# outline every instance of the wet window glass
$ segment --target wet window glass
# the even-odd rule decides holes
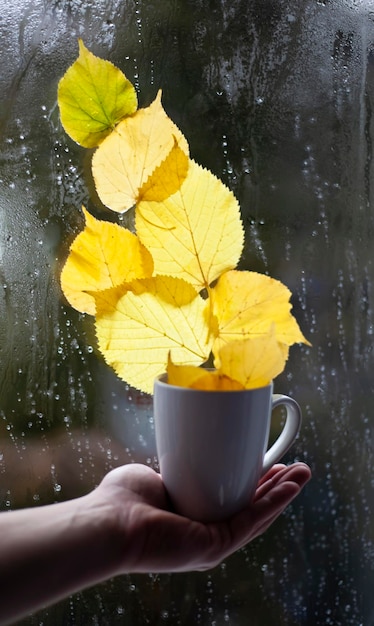
[[[90,491],[113,466],[134,461],[157,467],[151,399],[120,381],[98,354],[91,320],[68,306],[60,291],[59,274],[74,236],[82,228],[82,202],[98,216],[109,218],[97,197],[90,175],[90,155],[70,140],[61,126],[57,104],[57,82],[78,55],[78,38],[97,55],[120,67],[137,88],[140,106],[147,106],[162,88],[164,108],[188,138],[192,157],[217,175],[235,192],[241,206],[246,238],[240,267],[265,273],[281,280],[292,290],[295,315],[312,346],[292,347],[286,371],[276,381],[276,391],[296,397],[303,410],[302,431],[285,460],[305,460],[313,469],[313,480],[268,532],[210,572],[172,575],[122,576],[75,595],[21,622],[27,624],[200,624],[205,626],[275,624],[280,626],[374,624],[373,448],[374,286],[373,246],[374,238],[373,156],[374,120],[374,6],[371,0],[220,0],[213,2],[198,0],[66,0],[1,2],[0,218],[0,506],[3,511],[70,499]]]

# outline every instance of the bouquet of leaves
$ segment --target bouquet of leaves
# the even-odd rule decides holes
[[[66,299],[78,311],[94,316],[98,347],[108,365],[128,384],[151,394],[155,377],[167,370],[169,383],[203,389],[239,389],[260,387],[267,384],[284,369],[290,345],[307,342],[291,312],[290,291],[280,282],[262,274],[236,270],[243,248],[243,229],[238,202],[231,191],[214,175],[191,159],[187,140],[162,108],[161,91],[148,107],[138,108],[136,89],[122,72],[111,63],[95,56],[79,41],[79,56],[60,81],[58,89],[58,101],[62,125],[71,138],[83,147],[95,149],[92,159],[92,172],[99,198],[112,211],[121,214],[130,210],[134,212],[134,228],[130,230],[118,224],[94,218],[83,206],[85,225],[73,242],[61,275],[61,286]],[[214,371],[202,367],[207,362],[213,363]]]

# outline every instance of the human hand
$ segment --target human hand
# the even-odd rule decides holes
[[[123,573],[178,572],[213,568],[229,555],[265,531],[298,493],[310,477],[310,470],[305,464],[297,463],[288,467],[276,465],[261,480],[252,503],[244,510],[225,522],[206,524],[190,520],[173,512],[160,475],[147,466],[135,464],[124,465],[108,473],[97,488],[87,495],[55,504],[0,514],[0,585],[3,600],[0,604],[0,624],[10,623],[78,591]]]
[[[171,508],[161,476],[147,466],[131,464],[120,467],[107,474],[96,490],[89,495],[106,511],[110,530],[118,546],[118,556],[117,571],[112,573],[178,572],[213,568],[225,558],[264,532],[298,494],[311,476],[310,468],[301,462],[290,466],[274,465],[260,481],[253,503],[225,522],[203,524],[178,515]]]

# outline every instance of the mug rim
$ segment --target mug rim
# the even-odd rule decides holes
[[[167,371],[155,377],[154,385],[158,384],[164,388],[172,388],[177,390],[181,390],[189,392],[208,393],[229,394],[233,394],[253,392],[273,388],[273,381],[264,386],[247,389],[216,389],[212,390],[204,389],[197,389],[186,387],[179,385],[172,385],[168,383],[165,379],[167,379]],[[209,371],[214,371],[214,368],[205,368]]]

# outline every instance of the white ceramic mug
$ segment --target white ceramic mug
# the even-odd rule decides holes
[[[260,477],[285,454],[296,438],[301,424],[301,410],[296,401],[286,395],[272,395],[273,385],[251,390],[229,391],[205,391],[173,386],[167,383],[167,376],[163,375],[154,382],[154,415],[157,452],[163,481],[176,511],[192,519],[207,522],[225,519],[244,508],[254,495]],[[287,413],[283,430],[271,448],[267,451],[272,409],[283,404]]]

